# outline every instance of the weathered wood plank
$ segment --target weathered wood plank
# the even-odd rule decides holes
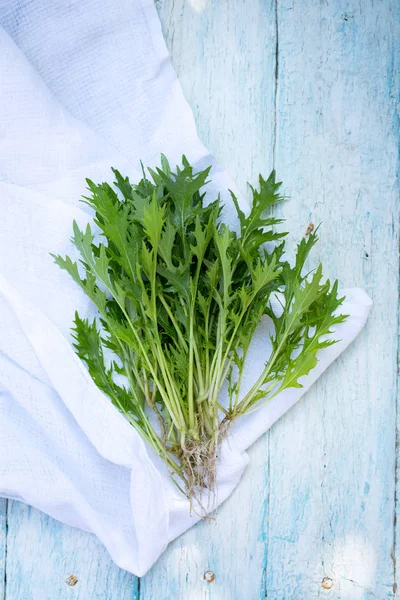
[[[7,523],[7,500],[0,498],[0,599],[2,600],[5,596],[6,570],[6,565]]]
[[[397,179],[399,178],[400,170],[400,65],[400,51],[399,47],[400,27],[400,8],[397,4],[393,19],[391,19],[391,36],[392,46],[391,50],[392,54],[392,70],[388,69],[387,89],[390,97],[395,107],[394,122],[394,131],[397,138],[398,153],[397,170]],[[397,359],[398,376],[397,379],[397,417],[396,440],[396,468],[395,477],[396,493],[395,500],[396,504],[395,509],[395,535],[393,551],[394,589],[396,599],[400,598],[399,580],[400,562],[400,392],[399,366],[400,354],[400,310],[398,313],[398,336]],[[399,179],[396,181],[400,187]]]
[[[159,0],[156,4],[161,21],[165,39],[186,98],[192,108],[200,138],[209,150],[228,171],[241,190],[245,193],[248,181],[254,183],[259,173],[269,172],[272,168],[272,152],[274,129],[273,111],[275,87],[274,83],[275,65],[275,20],[273,0],[236,0],[232,2],[220,2],[216,0]]]
[[[298,2],[278,1],[279,62],[276,163],[278,175],[284,179],[286,192],[294,198],[282,208],[298,239],[311,219],[316,224],[322,221],[321,242],[314,255],[325,263],[328,276],[338,275],[342,286],[360,285],[373,297],[375,305],[367,328],[347,353],[339,359],[305,399],[274,427],[270,436],[270,461],[269,562],[267,572],[268,597],[280,599],[328,597],[320,582],[327,576],[334,582],[328,598],[355,600],[393,598],[394,573],[391,555],[393,544],[396,364],[396,318],[398,307],[398,264],[399,192],[396,170],[398,141],[394,129],[393,73],[398,69],[399,4],[389,0],[381,2]]]
[[[275,58],[274,7],[272,2],[212,2],[167,0],[158,4],[159,11],[168,45],[185,94],[194,112],[200,136],[209,149],[226,168],[240,188],[245,192],[247,179],[254,183],[259,172],[267,173],[272,168],[274,87],[275,83]],[[162,589],[165,599],[189,600],[234,600],[264,598],[264,577],[267,547],[264,526],[268,505],[268,437],[266,436],[250,450],[251,462],[239,487],[219,511],[216,523],[201,523],[172,544],[146,577],[141,579],[140,600],[154,600]],[[216,576],[209,584],[203,576],[213,577],[209,570]]]
[[[59,523],[33,508],[14,501],[10,501],[8,511],[7,562],[7,581],[6,600],[81,600],[90,600],[97,598],[104,600],[138,600],[138,579],[118,568],[111,560],[103,545],[93,536]]]

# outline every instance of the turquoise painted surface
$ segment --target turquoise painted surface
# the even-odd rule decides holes
[[[138,582],[137,578],[122,570],[112,563],[107,552],[95,537],[59,523],[35,509],[14,501],[8,501],[8,518],[5,599],[10,600],[68,600],[72,598],[82,600],[138,600]]]
[[[0,598],[4,598],[5,594],[6,574],[6,549],[7,527],[7,500],[3,499],[0,499]]]
[[[9,600],[137,600],[317,600],[382,600],[396,597],[397,561],[400,544],[399,490],[395,473],[398,468],[397,354],[398,350],[399,237],[398,126],[400,34],[400,6],[397,0],[324,2],[273,0],[163,0],[156,2],[169,48],[185,93],[193,109],[201,137],[244,191],[247,178],[253,183],[259,171],[268,172],[274,163],[292,200],[280,208],[290,223],[292,243],[303,234],[309,222],[322,223],[321,242],[315,254],[343,286],[361,285],[374,299],[374,311],[365,331],[304,398],[250,450],[251,462],[240,486],[219,512],[217,523],[201,523],[172,544],[151,571],[140,581],[115,567],[100,544],[93,537],[63,525],[18,502],[0,502],[0,597]],[[209,570],[216,576],[210,584],[203,577]],[[72,574],[78,579],[74,587],[65,582]]]

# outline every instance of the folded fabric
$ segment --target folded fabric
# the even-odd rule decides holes
[[[69,333],[75,309],[89,316],[95,311],[74,283],[54,265],[49,253],[74,254],[70,241],[72,219],[82,225],[91,220],[90,211],[78,200],[85,191],[85,176],[97,181],[110,179],[112,165],[135,180],[139,177],[139,159],[149,165],[158,164],[160,151],[178,163],[183,152],[199,168],[211,163],[213,184],[208,189],[210,197],[235,186],[199,141],[192,116],[172,68],[152,0],[119,0],[113,3],[97,0],[71,4],[58,0],[39,0],[26,4],[22,0],[0,6],[0,112],[0,189],[2,201],[0,232],[0,495],[26,502],[64,522],[96,534],[119,566],[141,576],[148,570],[169,542],[199,520],[190,510],[188,500],[172,485],[163,465],[134,430],[95,385],[73,350]],[[248,460],[245,450],[285,412],[289,409],[357,335],[367,318],[372,303],[360,289],[346,290],[343,311],[351,317],[334,332],[339,343],[320,352],[318,365],[303,381],[304,388],[288,390],[260,409],[237,422],[222,447],[218,467],[218,504],[226,499],[238,483]],[[249,355],[243,389],[256,379],[269,352],[267,332],[260,326]],[[227,194],[224,219],[234,225],[235,215]]]

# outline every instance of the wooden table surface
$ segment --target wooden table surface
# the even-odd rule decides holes
[[[203,522],[175,541],[146,576],[140,580],[116,567],[96,538],[61,524],[25,505],[0,500],[0,598],[8,600],[284,600],[376,600],[396,597],[397,560],[400,546],[399,492],[396,475],[398,455],[397,382],[399,267],[399,112],[400,2],[396,0],[160,0],[157,4],[164,31],[181,84],[195,114],[200,136],[244,192],[247,180],[255,182],[258,172],[267,174],[274,164],[290,199],[280,210],[288,220],[292,241],[301,238],[309,222],[322,223],[321,241],[313,256],[323,261],[328,275],[337,276],[342,287],[360,286],[372,296],[375,305],[368,325],[351,348],[340,357],[313,389],[250,450],[251,461],[240,486],[219,511],[216,524]]]

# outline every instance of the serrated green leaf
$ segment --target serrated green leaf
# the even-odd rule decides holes
[[[298,244],[293,262],[286,258],[285,234],[278,229],[282,222],[270,213],[272,205],[282,200],[274,172],[266,179],[260,176],[258,189],[252,188],[253,200],[247,215],[241,208],[235,195],[231,192],[240,227],[240,235],[221,222],[221,197],[205,199],[205,189],[210,169],[196,173],[185,156],[174,171],[163,154],[160,168],[148,169],[153,181],[147,178],[142,164],[143,177],[134,185],[114,168],[115,189],[107,183],[96,184],[87,179],[88,192],[83,201],[94,210],[95,237],[89,224],[83,231],[73,222],[73,242],[80,256],[81,266],[69,258],[54,257],[56,264],[67,272],[95,304],[100,314],[100,324],[76,317],[73,331],[75,348],[96,384],[115,404],[185,485],[189,496],[197,489],[212,488],[212,481],[206,475],[213,472],[218,445],[233,421],[289,387],[301,387],[303,378],[316,366],[320,351],[334,343],[335,329],[347,318],[339,313],[343,298],[338,297],[338,285],[324,280],[321,265],[307,274],[309,254],[318,238],[315,231]],[[262,318],[269,322],[272,351],[259,378],[244,395],[241,391],[241,383],[252,338]],[[219,394],[226,383],[230,406],[220,405]],[[104,348],[112,357],[106,366]],[[96,242],[98,232],[104,244]]]

